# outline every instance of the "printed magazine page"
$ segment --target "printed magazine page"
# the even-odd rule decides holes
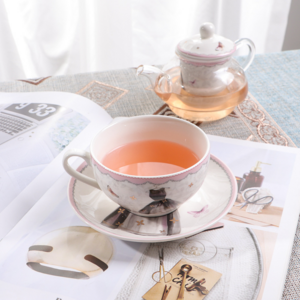
[[[129,275],[145,248],[145,244],[125,242],[120,240],[111,238],[90,228],[75,215],[67,199],[67,189],[70,175],[64,174],[59,179],[43,196],[16,226],[0,243],[0,259],[1,263],[0,280],[1,299],[26,299],[30,300],[75,299],[114,299],[119,289]]]
[[[82,222],[70,205],[68,198],[68,184],[73,182],[67,174],[63,173],[23,218],[0,243],[0,287],[7,299],[92,299],[150,299],[151,289],[156,286],[155,299],[161,299],[165,284],[161,281],[157,287],[156,283],[160,264],[158,251],[164,250],[164,267],[167,272],[171,271],[180,260],[189,261],[198,271],[197,275],[191,271],[187,278],[187,286],[190,290],[189,299],[255,299],[280,299],[283,288],[300,209],[300,188],[298,182],[300,167],[299,149],[208,136],[211,142],[211,153],[227,164],[235,176],[238,183],[239,192],[231,212],[218,223],[218,227],[183,239],[161,243],[137,243],[121,241],[92,229]],[[192,211],[184,208],[172,219],[177,225],[176,232],[185,232],[184,213],[189,216],[188,221],[198,223],[212,212],[205,207],[209,200],[202,194],[202,208]],[[143,238],[148,234],[141,230],[146,221],[132,219],[129,215],[130,221],[123,220],[123,226],[110,227],[111,232],[122,233]],[[111,201],[103,194],[104,199],[98,197],[102,192],[91,187],[84,195],[84,205],[88,213],[95,201]],[[166,273],[167,287],[172,286],[172,293],[179,291],[183,276],[178,272],[177,277],[169,278]],[[93,211],[94,221],[101,223],[110,212],[109,207],[99,207],[99,210]],[[260,186],[256,188],[248,187],[251,171],[259,174]],[[159,222],[148,228],[149,231],[162,230]],[[211,185],[215,189],[224,189],[223,197],[228,187]],[[76,161],[76,166],[85,172],[81,162]],[[211,160],[210,164],[214,166],[215,162]],[[170,230],[168,234],[177,234]],[[217,168],[211,168],[214,173]]]
[[[40,92],[35,93],[0,93],[1,100],[0,113],[0,240],[12,228],[64,171],[61,162],[63,154],[68,146],[84,148],[88,147],[91,139],[100,129],[111,122],[111,117],[100,107],[86,98],[74,94],[57,92]]]
[[[281,299],[283,289],[290,256],[299,215],[300,191],[298,180],[299,176],[299,150],[295,149],[258,143],[241,141],[213,136],[209,136],[211,143],[211,152],[226,163],[236,176],[238,182],[245,177],[257,166],[257,161],[262,162],[260,173],[263,178],[261,186],[257,188],[247,188],[247,185],[240,185],[237,199],[230,213],[221,222],[225,227],[201,233],[185,239],[159,244],[152,244],[147,248],[130,277],[118,295],[117,300],[134,299],[154,299],[152,287],[156,284],[150,276],[159,269],[159,261],[158,250],[161,246],[164,250],[164,264],[166,270],[171,270],[180,259],[187,259],[194,263],[198,263],[199,268],[209,268],[223,275],[207,295],[202,293],[211,283],[208,279],[191,275],[187,280],[187,285],[194,294],[195,299],[233,299],[265,299]],[[210,212],[206,208],[198,211],[187,211],[194,220],[203,218]],[[171,288],[172,293],[175,288],[177,295],[181,281],[174,277],[166,286]],[[162,296],[165,284],[163,282],[156,295],[157,299]],[[182,221],[181,226],[184,231],[184,225]],[[179,273],[178,277],[183,279]]]

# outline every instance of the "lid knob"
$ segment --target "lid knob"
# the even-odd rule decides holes
[[[206,39],[211,38],[214,34],[215,28],[213,24],[209,22],[205,22],[207,23],[203,23],[200,28],[200,33],[201,39]]]

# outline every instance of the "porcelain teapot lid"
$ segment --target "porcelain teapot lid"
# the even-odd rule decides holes
[[[231,56],[235,52],[236,46],[234,42],[222,36],[215,34],[215,28],[212,23],[206,22],[201,25],[200,29],[200,33],[192,37],[180,41],[176,48],[176,53],[181,57],[185,59],[193,61],[214,60],[224,59],[226,57]]]

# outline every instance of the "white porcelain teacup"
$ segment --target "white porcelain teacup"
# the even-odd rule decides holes
[[[194,195],[200,188],[205,178],[207,172],[210,155],[210,144],[207,135],[198,127],[187,121],[175,118],[164,116],[138,116],[124,119],[113,123],[99,132],[92,140],[89,152],[82,150],[71,149],[65,153],[63,160],[63,164],[66,171],[72,176],[96,188],[100,188],[111,200],[135,214],[147,217],[153,217],[165,215],[174,211],[182,204]],[[171,174],[159,176],[138,176],[123,174],[110,169],[101,163],[104,157],[113,150],[125,144],[145,140],[160,140],[174,142],[188,148],[198,156],[199,160],[192,166],[179,172]],[[84,159],[93,169],[96,180],[86,176],[76,171],[69,165],[68,159],[73,156],[78,156]]]

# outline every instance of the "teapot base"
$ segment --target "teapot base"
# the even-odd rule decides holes
[[[182,109],[169,105],[169,108],[178,116],[184,119],[186,119],[192,121],[202,122],[215,121],[226,117],[227,116],[234,110],[235,106],[233,107],[229,107],[229,108],[217,111],[191,111]]]

